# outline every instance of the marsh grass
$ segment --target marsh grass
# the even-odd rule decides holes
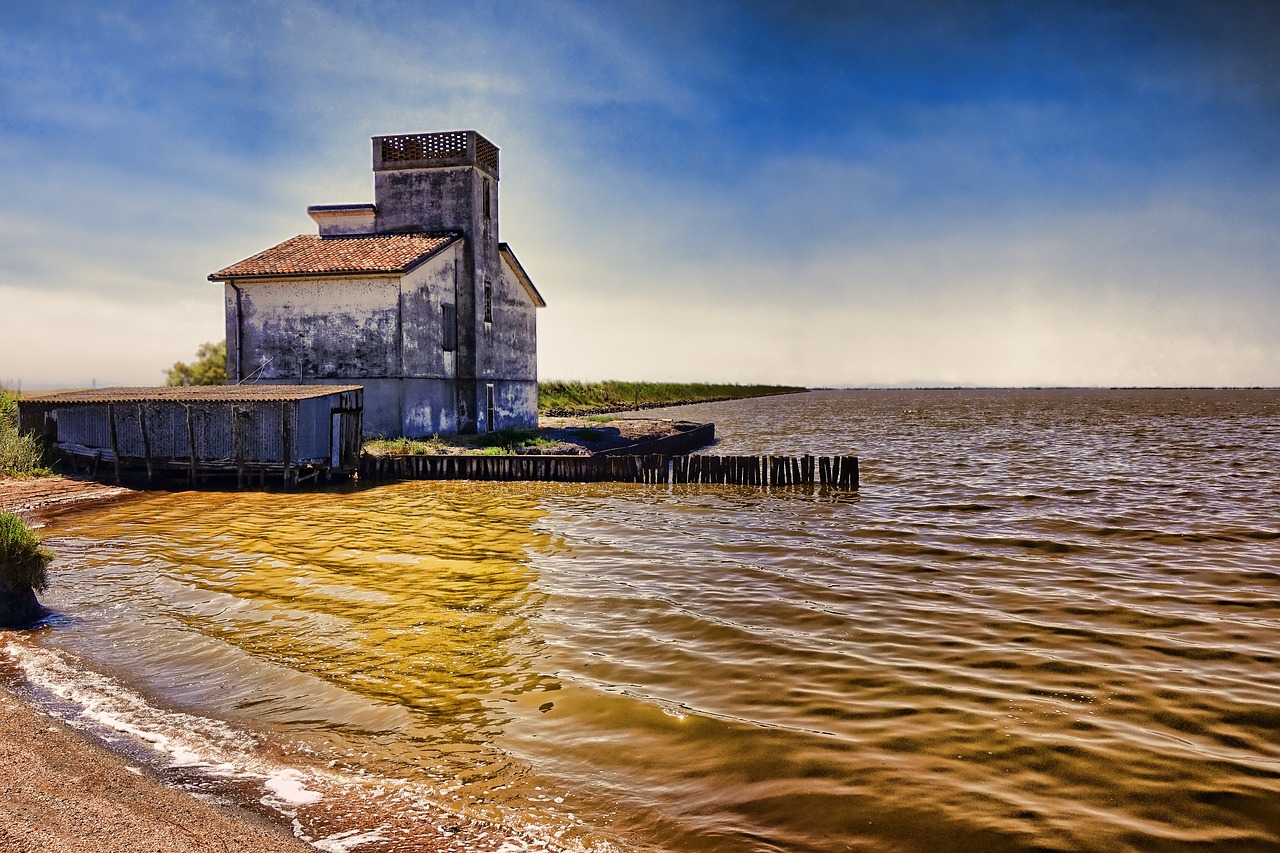
[[[48,585],[47,568],[53,554],[41,547],[39,540],[26,526],[22,519],[12,513],[0,512],[0,584],[14,590],[28,587],[37,592],[43,591]]]
[[[675,383],[607,381],[596,383],[566,382],[539,382],[539,413],[550,415],[579,415],[597,412],[621,411],[634,408],[747,398],[801,392],[808,389],[792,386],[758,385],[743,385],[728,383]]]

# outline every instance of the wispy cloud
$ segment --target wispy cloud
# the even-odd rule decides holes
[[[547,377],[715,378],[829,384],[924,382],[999,384],[1280,383],[1280,252],[1273,237],[1280,214],[1280,161],[1273,142],[1280,127],[1280,16],[1265,2],[1159,4],[975,3],[643,3],[344,3],[268,0],[256,3],[96,4],[9,7],[0,12],[0,314],[0,377],[76,385],[113,371],[115,381],[154,382],[161,367],[222,333],[220,296],[205,274],[313,226],[306,204],[371,201],[370,135],[474,126],[503,147],[501,228],[552,303],[540,316],[540,372]],[[19,309],[57,318],[60,335],[34,336],[12,318]],[[74,353],[103,345],[102,322],[110,322],[117,348],[110,364]]]

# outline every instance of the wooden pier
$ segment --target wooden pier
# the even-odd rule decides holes
[[[759,486],[816,486],[851,489],[859,488],[859,469],[857,456],[734,456],[650,454],[640,455],[546,456],[410,455],[365,456],[360,462],[359,479],[367,483],[400,480],[479,480],[502,481],[613,482],[661,484],[713,484]]]

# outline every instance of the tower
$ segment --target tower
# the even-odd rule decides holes
[[[375,234],[391,234],[452,231],[463,234],[462,269],[458,270],[456,299],[458,323],[456,361],[457,421],[460,432],[475,432],[488,402],[477,381],[481,372],[478,342],[492,316],[493,290],[500,277],[498,210],[499,155],[498,148],[474,130],[373,137],[373,168],[375,179]]]

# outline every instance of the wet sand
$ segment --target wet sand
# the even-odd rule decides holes
[[[282,826],[272,825],[250,813],[227,807],[217,807],[163,785],[144,768],[134,765],[65,724],[36,711],[0,687],[0,849],[14,853],[61,851],[68,853],[116,853],[120,851],[298,851],[315,849],[293,838]]]

